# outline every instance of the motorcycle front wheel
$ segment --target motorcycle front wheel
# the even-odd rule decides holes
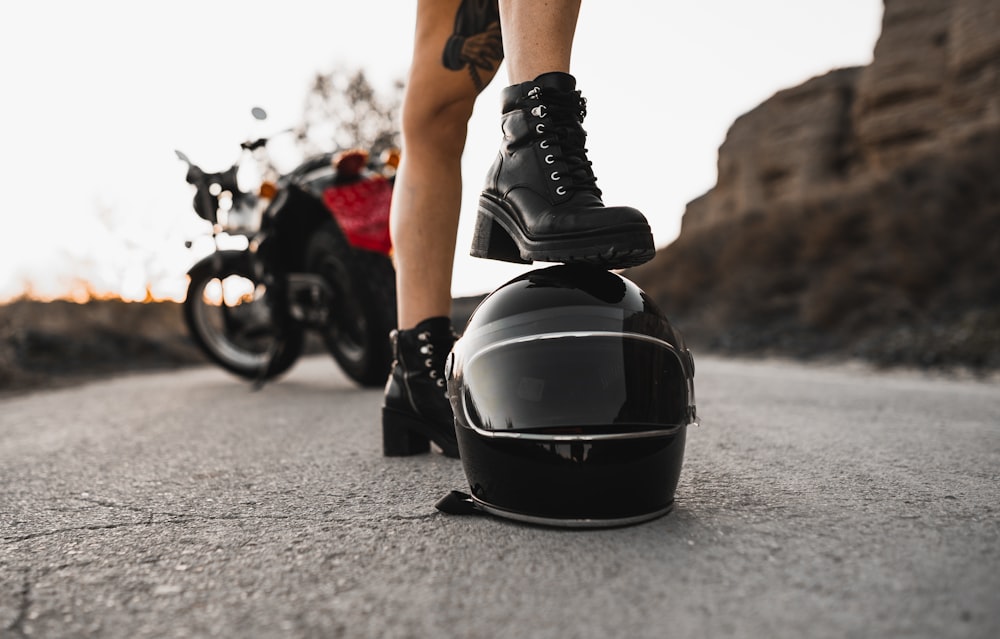
[[[203,260],[189,272],[190,282],[183,307],[185,321],[194,341],[211,360],[233,374],[250,380],[263,381],[275,378],[286,372],[299,359],[304,347],[304,334],[300,326],[277,322],[272,309],[270,296],[278,295],[256,276],[249,255],[242,251],[222,251]]]
[[[338,227],[332,224],[315,231],[306,250],[306,269],[323,277],[333,295],[328,322],[320,331],[326,347],[342,369],[349,377],[362,386],[375,387],[385,385],[392,358],[389,334],[396,324],[395,272],[390,259],[379,253],[351,248]]]

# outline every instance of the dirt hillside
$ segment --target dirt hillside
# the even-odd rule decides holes
[[[30,300],[19,300],[0,307],[0,390],[21,390],[38,386],[66,383],[95,376],[138,370],[163,369],[205,361],[186,334],[179,304],[171,302],[130,303],[119,300],[97,300],[82,304],[66,301],[43,302]]]
[[[729,353],[854,357],[885,364],[992,369],[1000,368],[1000,278],[996,275],[1000,241],[1000,15],[995,0],[886,0],[881,33],[870,66],[834,71],[778,93],[735,121],[719,149],[717,185],[687,206],[679,238],[648,263],[628,274],[652,294],[694,343],[703,349]]]

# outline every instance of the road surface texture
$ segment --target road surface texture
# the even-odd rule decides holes
[[[438,514],[432,505],[450,489],[466,489],[460,462],[437,455],[383,459],[378,426],[379,390],[357,390],[323,357],[301,362],[286,379],[257,391],[213,368],[126,377],[0,400],[0,637],[25,637],[547,637],[990,637],[1000,636],[1000,389],[995,382],[931,378],[914,373],[876,373],[858,366],[805,366],[789,363],[698,359],[697,393],[704,424],[689,434],[676,511],[658,520],[623,529],[572,531],[538,528],[498,519]]]

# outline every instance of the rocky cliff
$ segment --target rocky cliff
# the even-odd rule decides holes
[[[627,274],[655,298],[686,335],[702,348],[732,352],[855,356],[892,363],[1000,368],[1000,167],[1000,3],[995,0],[886,0],[882,29],[869,67],[836,70],[779,93],[734,122],[719,150],[717,186],[687,206],[679,238],[648,263]]]
[[[1000,129],[1000,3],[995,0],[886,0],[882,31],[869,67],[838,70],[779,93],[736,121],[719,150],[717,186],[689,204],[684,217],[683,232],[696,232],[769,207],[828,197],[844,190],[863,189],[921,157],[966,144],[972,137]]]

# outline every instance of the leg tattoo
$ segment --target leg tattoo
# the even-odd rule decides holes
[[[443,63],[446,68],[456,71],[467,68],[478,93],[487,86],[480,74],[480,70],[487,72],[489,78],[498,68],[503,58],[503,50],[499,17],[498,0],[462,0],[456,15],[454,32],[447,42],[443,54]]]

